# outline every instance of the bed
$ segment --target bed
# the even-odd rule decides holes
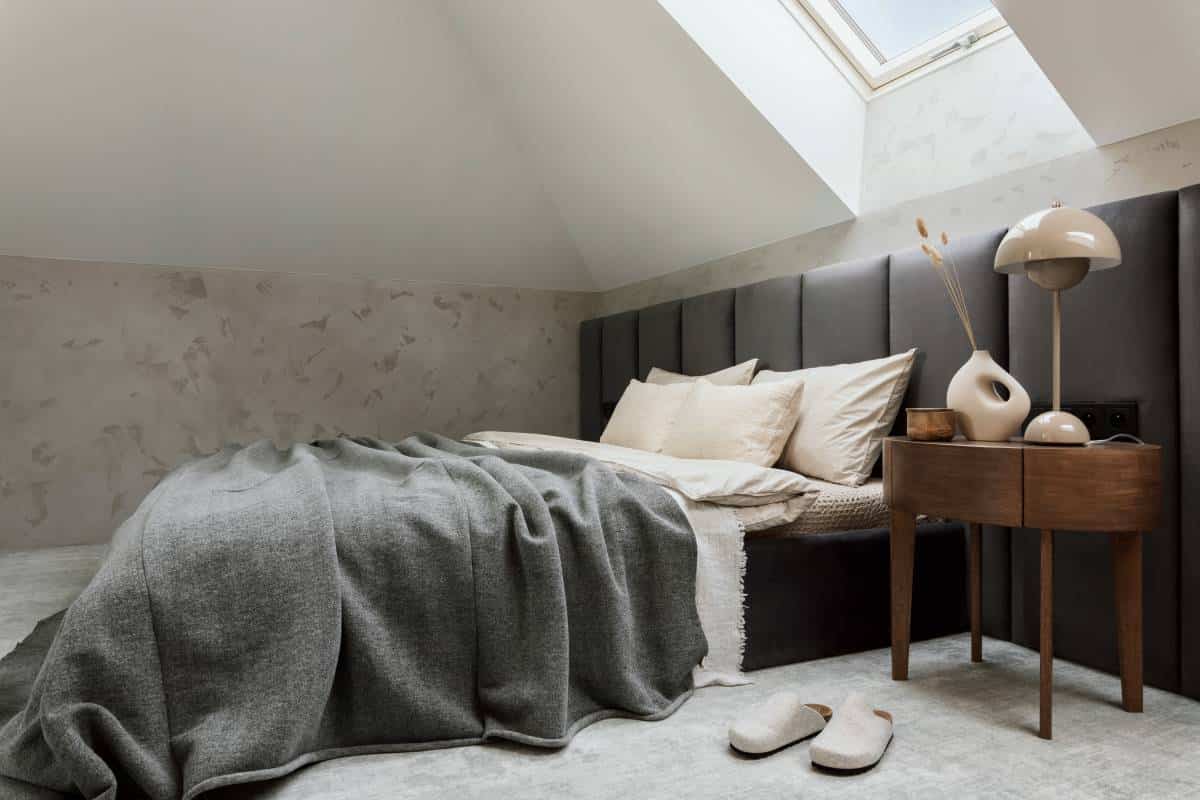
[[[676,460],[633,451],[624,455],[636,468],[614,469],[588,452],[593,443],[556,441],[545,447],[514,446],[500,437],[466,443],[423,433],[395,443],[346,437],[277,449],[269,440],[233,447],[181,466],[164,478],[116,533],[101,570],[76,601],[0,662],[0,790],[23,787],[102,798],[131,795],[184,800],[223,787],[281,776],[306,764],[345,755],[427,749],[501,740],[557,748],[594,721],[615,715],[651,721],[672,714],[697,686],[740,683],[744,632],[741,585],[745,559],[739,510],[796,517],[817,494],[801,475],[746,464]]]

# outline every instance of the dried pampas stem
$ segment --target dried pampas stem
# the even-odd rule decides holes
[[[946,289],[954,309],[962,325],[973,350],[978,349],[971,322],[968,308],[958,271],[952,255],[951,254],[948,265],[945,258],[936,246],[930,244],[926,241],[922,241],[920,246],[922,251],[927,257]],[[917,230],[922,239],[928,239],[928,230],[923,218],[918,217],[916,221]],[[943,231],[939,237],[944,247],[949,245],[949,235]]]

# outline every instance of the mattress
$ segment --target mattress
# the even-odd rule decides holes
[[[852,487],[809,479],[821,489],[815,500],[793,521],[785,524],[756,531],[748,530],[747,535],[756,538],[783,538],[815,533],[838,531],[852,531],[887,527],[889,519],[888,508],[884,502],[882,478],[873,478],[860,486]]]

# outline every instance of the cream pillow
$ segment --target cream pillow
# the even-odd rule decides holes
[[[652,385],[632,379],[618,402],[600,438],[600,442],[657,453],[662,452],[664,442],[673,425],[682,405],[695,386],[691,383],[668,385]]]
[[[648,374],[646,382],[652,384],[665,385],[696,381],[702,379],[716,385],[737,386],[745,386],[750,384],[759,360],[755,358],[721,370],[701,376],[689,376],[653,367]]]
[[[680,458],[715,459],[745,462],[769,468],[778,460],[789,435],[795,427],[800,406],[801,383],[793,381],[753,386],[717,386],[705,380],[697,380],[682,406],[663,447],[663,453]]]
[[[764,371],[755,378],[754,385],[770,385],[774,382],[800,380],[805,387],[800,402],[799,420],[783,452],[780,465],[808,476],[850,486],[861,485],[869,476],[880,453],[883,439],[891,429],[908,385],[916,353],[915,348],[901,354],[873,360],[786,372]]]

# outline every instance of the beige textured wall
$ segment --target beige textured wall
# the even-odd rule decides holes
[[[882,254],[916,245],[913,218],[922,214],[934,228],[959,235],[1005,227],[1058,198],[1069,205],[1084,206],[1200,183],[1200,119],[1100,148],[1094,148],[965,186],[871,212],[849,221],[601,294],[597,313],[606,314],[749,283],[857,258]]]
[[[578,321],[593,314],[594,294],[334,279],[278,273],[229,270],[183,270],[132,265],[0,257],[0,550],[104,541],[164,473],[190,456],[216,450],[226,442],[271,437],[279,443],[345,433],[395,439],[420,429],[455,435],[489,427],[573,435],[577,428]]]

